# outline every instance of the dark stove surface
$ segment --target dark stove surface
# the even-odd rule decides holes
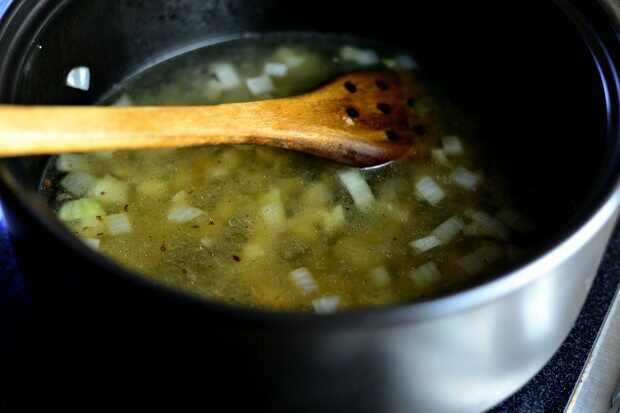
[[[490,412],[559,412],[564,410],[595,340],[600,327],[620,281],[620,230],[616,230],[583,309],[574,327],[560,349],[543,369],[517,393],[500,405]],[[20,395],[27,393],[15,383],[25,383],[22,377],[29,369],[32,358],[33,332],[33,311],[31,298],[25,287],[12,253],[4,220],[0,218],[0,412],[18,410]]]

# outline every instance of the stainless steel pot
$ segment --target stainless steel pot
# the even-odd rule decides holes
[[[537,188],[549,224],[537,255],[523,265],[466,291],[414,304],[323,317],[255,311],[199,300],[151,283],[88,250],[56,221],[36,192],[45,158],[11,159],[0,161],[0,191],[13,242],[39,311],[39,356],[33,373],[35,394],[60,395],[63,406],[86,400],[145,404],[225,402],[231,408],[276,411],[474,412],[486,410],[514,392],[542,368],[563,341],[581,309],[618,214],[619,139],[618,30],[598,3],[583,1],[527,1],[507,6],[476,2],[411,2],[412,13],[400,13],[396,2],[371,7],[354,2],[216,1],[131,0],[53,1],[15,0],[0,23],[0,100],[4,102],[45,103],[89,103],[126,76],[163,57],[246,31],[305,29],[346,32],[400,44],[413,50],[429,73],[447,84],[455,98],[485,120],[491,135],[499,133],[498,150],[526,165],[519,171],[524,182]],[[67,70],[78,65],[91,67],[92,89],[85,94],[62,86]],[[58,380],[55,372],[61,369],[66,380]],[[69,385],[72,395],[61,396]]]

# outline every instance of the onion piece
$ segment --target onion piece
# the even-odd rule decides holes
[[[419,66],[417,62],[410,54],[404,53],[400,53],[395,56],[395,61],[398,66],[403,69],[408,70],[414,70],[419,68]]]
[[[118,235],[130,233],[132,229],[132,227],[127,214],[123,213],[118,213],[104,217],[104,221],[108,229],[109,235]]]
[[[504,207],[497,213],[495,217],[501,222],[511,228],[524,233],[532,232],[535,228],[534,222],[520,213],[510,208]]]
[[[105,204],[122,204],[128,202],[128,197],[129,187],[127,183],[116,178],[110,175],[105,176],[95,180],[92,184],[88,192],[89,196]]]
[[[273,202],[262,206],[261,211],[264,218],[266,222],[270,225],[274,226],[280,224],[284,222],[286,218],[285,210],[281,202]]]
[[[448,243],[455,236],[465,228],[465,224],[461,219],[456,216],[452,216],[437,227],[433,230],[432,234],[438,238],[444,243]]]
[[[465,211],[465,215],[477,224],[481,226],[485,233],[485,234],[497,239],[507,241],[511,236],[511,232],[509,228],[486,213],[482,211],[470,209]]]
[[[56,167],[58,171],[62,172],[85,171],[90,171],[91,167],[90,161],[87,155],[80,154],[62,154],[57,157],[56,162]]]
[[[462,257],[457,261],[458,265],[470,275],[476,275],[483,271],[485,268],[503,258],[504,254],[504,249],[497,245],[489,244],[480,247],[474,251]]]
[[[128,94],[123,94],[110,106],[121,107],[127,107],[134,106],[134,102]]]
[[[180,223],[187,222],[199,217],[205,214],[204,210],[194,207],[186,205],[177,205],[170,208],[167,214],[167,219],[170,221]]]
[[[424,176],[416,182],[415,186],[419,194],[432,205],[435,205],[441,201],[445,196],[444,191],[437,185],[433,179],[427,176]]]
[[[343,46],[340,50],[340,57],[345,61],[352,61],[362,66],[370,66],[375,65],[379,63],[379,57],[376,51],[369,49],[362,49],[352,46]]]
[[[410,275],[415,282],[417,284],[422,287],[427,286],[440,278],[441,274],[435,263],[430,261],[412,270]]]
[[[437,163],[441,165],[450,167],[451,165],[443,149],[439,148],[436,148],[431,150],[431,156],[433,160]]]
[[[178,192],[173,196],[171,201],[173,205],[178,206],[182,205],[186,205],[188,204],[188,200],[187,198],[188,194],[186,190],[182,190]]]
[[[481,179],[481,177],[474,173],[461,166],[457,166],[454,170],[449,177],[453,182],[465,189],[470,190],[475,190],[477,187]]]
[[[311,293],[317,289],[316,283],[311,273],[308,268],[304,267],[300,267],[290,272],[289,275],[300,290],[305,294]]]
[[[275,90],[275,87],[270,77],[265,75],[261,76],[255,77],[245,79],[245,83],[252,94],[256,96],[271,92]]]
[[[411,242],[410,246],[419,252],[424,252],[434,248],[442,244],[442,242],[437,236],[431,235]]]
[[[216,103],[221,97],[224,91],[224,87],[221,82],[216,79],[208,79],[204,87],[201,91],[201,95],[207,102],[212,103]]]
[[[80,90],[84,91],[88,91],[90,87],[91,76],[90,69],[84,66],[79,66],[72,69],[67,75],[65,84],[69,87]]]
[[[100,239],[96,238],[81,238],[82,241],[89,247],[94,250],[99,250],[100,244]]]
[[[368,184],[357,169],[345,169],[337,172],[338,177],[350,194],[357,208],[362,211],[366,211],[374,204],[375,200],[374,196]]]
[[[235,68],[231,63],[223,62],[219,62],[211,65],[210,69],[215,75],[224,90],[233,89],[241,85],[241,80]]]
[[[276,77],[284,77],[289,69],[286,64],[277,63],[271,62],[267,62],[263,68],[263,75],[267,76]]]
[[[317,314],[329,314],[335,312],[338,308],[340,304],[340,298],[337,296],[326,296],[328,297],[323,297],[315,299],[312,302],[314,309]]]
[[[58,213],[59,219],[67,221],[82,219],[88,217],[105,216],[106,214],[105,210],[97,200],[90,198],[83,198],[76,200],[68,201],[62,205]]]
[[[446,136],[442,138],[442,142],[443,150],[447,156],[457,156],[462,155],[464,151],[460,139],[456,136]]]
[[[265,250],[263,246],[257,243],[246,243],[243,248],[243,255],[248,258],[252,259],[253,258],[257,258],[265,255]]]
[[[296,68],[302,65],[306,61],[306,57],[300,54],[298,50],[288,47],[282,46],[275,51],[273,56],[276,61],[280,61],[284,63],[288,68]]]
[[[285,64],[290,68],[296,68],[301,66],[305,63],[306,59],[304,56],[294,55],[292,55],[285,58]]]
[[[86,172],[82,171],[77,171],[68,173],[60,182],[61,186],[74,195],[78,197],[82,197],[87,193],[90,186],[95,178],[90,174]]]
[[[390,284],[391,280],[388,270],[383,266],[372,268],[369,272],[369,277],[374,285],[379,288],[384,287]]]
[[[330,233],[341,227],[345,222],[345,217],[344,210],[343,206],[339,204],[330,211],[324,211],[322,215],[322,219],[321,223],[323,228],[326,232]]]
[[[463,230],[463,234],[469,236],[481,236],[490,235],[488,231],[488,230],[478,223],[474,223],[467,225]]]

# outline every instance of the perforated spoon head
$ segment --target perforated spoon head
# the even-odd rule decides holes
[[[283,146],[355,166],[370,166],[385,163],[399,158],[411,151],[413,136],[408,120],[409,112],[407,108],[403,82],[407,80],[394,71],[367,71],[348,73],[337,77],[313,92],[289,99],[296,106],[293,110],[303,110],[298,116],[299,121],[315,123],[317,131],[300,139],[288,142]]]

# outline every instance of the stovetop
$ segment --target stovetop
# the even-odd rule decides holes
[[[618,227],[611,241],[582,311],[576,323],[560,349],[540,372],[518,392],[490,412],[559,412],[564,410],[588,357],[620,281],[620,227]],[[15,382],[23,384],[24,380],[12,380],[27,372],[32,359],[33,331],[33,310],[31,298],[24,284],[12,252],[5,224],[0,211],[0,411],[10,411],[19,406],[19,395],[25,394],[24,389],[16,388]]]

